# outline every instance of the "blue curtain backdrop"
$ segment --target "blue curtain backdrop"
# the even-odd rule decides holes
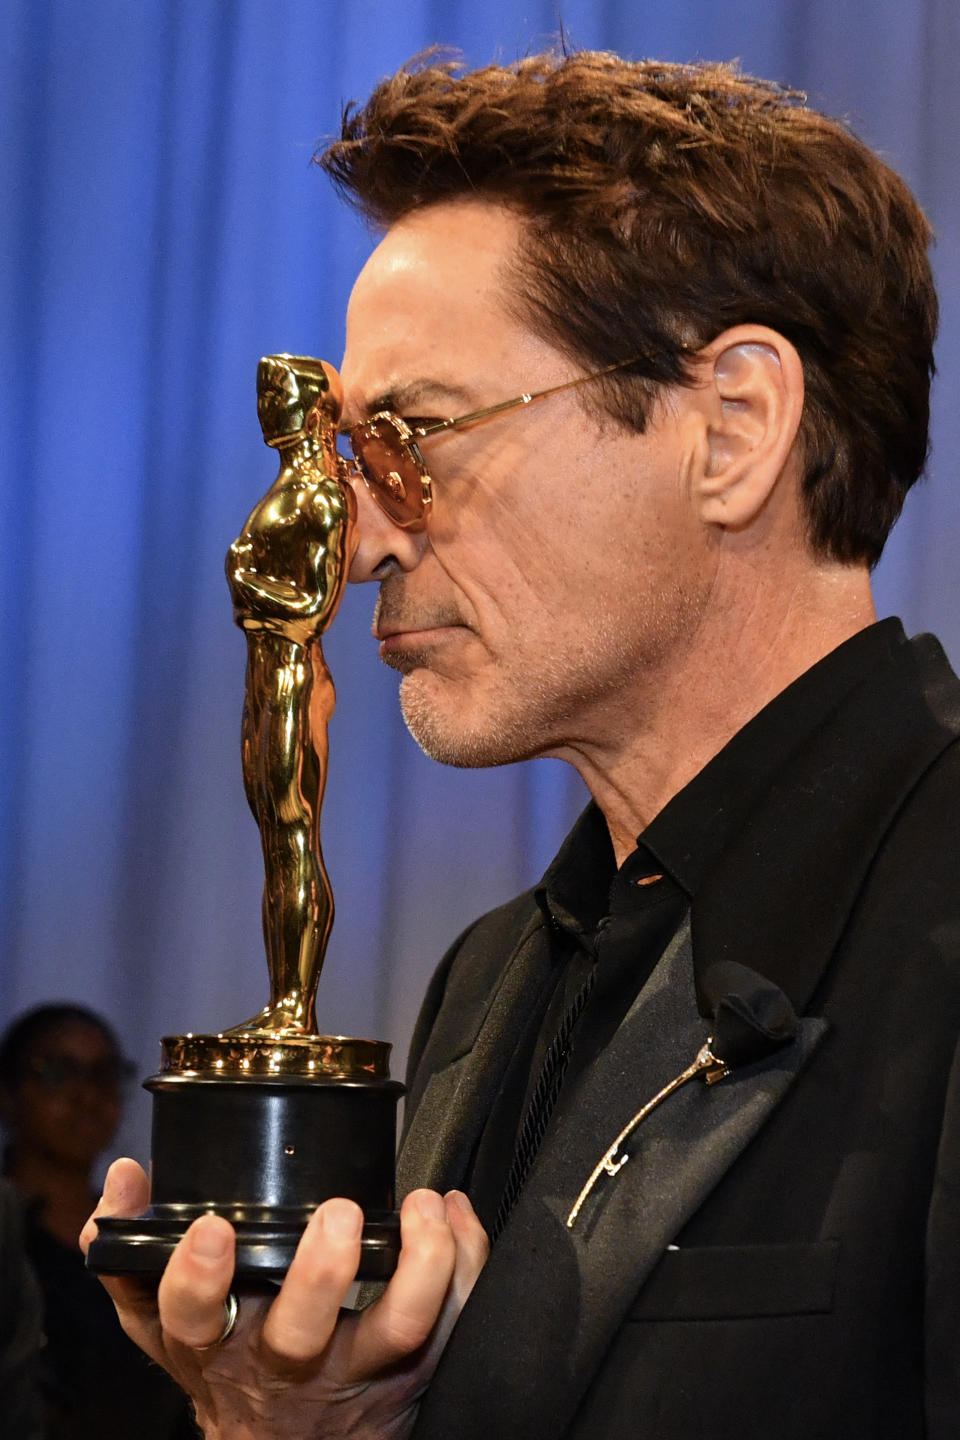
[[[336,129],[341,105],[431,42],[459,47],[471,64],[511,59],[549,44],[562,25],[568,44],[678,60],[739,57],[746,69],[808,89],[812,102],[848,118],[910,181],[939,232],[936,260],[944,306],[930,478],[912,500],[877,576],[881,610],[937,632],[960,660],[960,608],[953,573],[960,522],[954,459],[960,446],[956,391],[960,368],[960,191],[956,171],[960,21],[956,0],[701,0],[564,0],[526,4],[367,0],[10,0],[2,7],[0,373],[3,474],[0,502],[0,1022],[41,999],[78,997],[109,1014],[144,1073],[154,1067],[159,1033],[222,1027],[259,1007],[266,995],[259,918],[259,839],[242,797],[238,745],[245,654],[221,574],[224,550],[275,471],[256,424],[253,369],[260,353],[283,349],[340,358],[345,298],[372,241],[308,163],[318,140]],[[535,879],[583,798],[577,781],[552,762],[476,774],[443,770],[422,758],[398,718],[395,677],[380,665],[369,632],[372,590],[350,591],[325,648],[339,688],[323,834],[339,910],[320,995],[323,1029],[395,1038],[401,1060],[423,985],[445,945],[474,914]],[[124,1143],[144,1152],[145,1096],[132,1105]]]

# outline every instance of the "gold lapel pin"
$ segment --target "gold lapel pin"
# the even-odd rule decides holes
[[[672,1080],[639,1110],[624,1127],[596,1165],[579,1194],[566,1220],[566,1229],[573,1228],[584,1204],[602,1175],[616,1176],[630,1158],[629,1153],[616,1154],[620,1147],[638,1125],[669,1096],[692,1079],[700,1075],[709,1086],[716,1083],[730,1074],[730,1067],[712,1051],[714,1040],[711,1036],[701,1048],[692,1064]]]

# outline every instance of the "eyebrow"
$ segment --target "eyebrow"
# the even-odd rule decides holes
[[[473,402],[470,390],[466,387],[433,379],[422,378],[394,386],[375,395],[362,407],[366,417],[388,410],[399,416],[423,413],[426,406],[439,407],[443,416],[460,410],[469,411]],[[340,428],[348,428],[354,422],[345,420]]]

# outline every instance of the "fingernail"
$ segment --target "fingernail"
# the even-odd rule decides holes
[[[423,1218],[434,1221],[444,1220],[446,1212],[443,1200],[436,1192],[429,1190],[421,1190],[414,1195],[414,1201],[419,1212]]]
[[[221,1260],[226,1254],[229,1247],[229,1238],[219,1223],[215,1224],[206,1223],[201,1219],[196,1224],[190,1235],[190,1247],[193,1254],[206,1260]]]
[[[121,1158],[112,1162],[108,1168],[104,1177],[103,1192],[100,1201],[101,1205],[105,1200],[110,1204],[122,1202],[123,1194],[122,1170],[118,1169],[121,1165]]]
[[[473,1208],[468,1198],[464,1193],[457,1190],[453,1190],[448,1192],[445,1198],[454,1205],[457,1209],[466,1214],[473,1215]]]
[[[363,1220],[362,1213],[357,1205],[347,1200],[336,1199],[327,1202],[324,1206],[322,1212],[323,1227],[326,1232],[336,1238],[346,1241],[354,1241],[359,1237]]]

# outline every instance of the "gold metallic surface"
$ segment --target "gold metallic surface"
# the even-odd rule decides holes
[[[665,1086],[632,1117],[597,1163],[580,1192],[566,1220],[566,1229],[573,1228],[584,1204],[602,1175],[616,1176],[630,1158],[628,1153],[617,1154],[619,1147],[640,1123],[671,1094],[698,1075],[710,1086],[730,1074],[728,1065],[712,1052],[712,1037],[702,1046],[693,1062]]]
[[[350,559],[355,503],[335,446],[343,392],[337,372],[322,360],[280,354],[261,359],[258,368],[258,411],[265,443],[279,452],[280,474],[252,512],[227,555],[226,568],[236,619],[247,636],[248,656],[242,742],[243,775],[247,798],[260,830],[265,870],[262,916],[270,986],[269,1004],[252,1019],[219,1033],[169,1036],[162,1040],[161,1074],[172,1077],[240,1077],[350,1080],[389,1079],[389,1043],[316,1033],[315,995],[333,917],[333,899],[320,848],[320,813],[327,768],[327,727],[334,708],[334,688],[319,641],[338,608]]]
[[[226,567],[236,620],[247,636],[248,656],[242,749],[245,792],[260,829],[265,868],[262,916],[270,984],[269,1004],[256,1016],[226,1034],[250,1039],[250,1064],[260,1066],[263,1037],[315,1034],[315,994],[333,917],[333,900],[320,849],[320,810],[327,769],[327,726],[334,707],[334,687],[321,652],[320,637],[336,613],[346,578],[355,508],[353,493],[344,482],[335,440],[342,406],[342,388],[336,371],[322,360],[278,354],[261,359],[258,369],[258,411],[265,442],[279,452],[280,472],[228,552]]]
[[[239,1029],[218,1034],[169,1036],[162,1040],[161,1073],[208,1077],[245,1076],[269,1077],[287,1076],[340,1079],[389,1078],[390,1043],[371,1040],[300,1033],[272,1034]]]

